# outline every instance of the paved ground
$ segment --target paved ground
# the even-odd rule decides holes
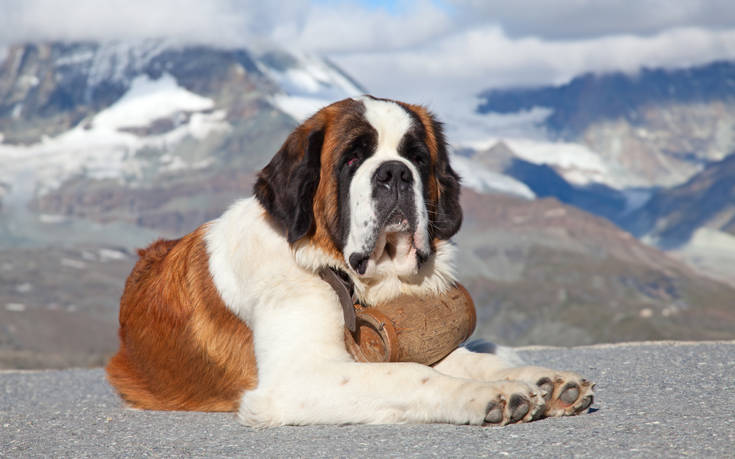
[[[19,457],[56,456],[93,457],[124,456],[276,456],[321,457],[390,456],[398,457],[519,456],[658,457],[665,456],[734,457],[735,441],[735,342],[719,343],[654,343],[562,349],[525,350],[521,354],[529,362],[575,370],[597,381],[597,396],[590,413],[571,418],[551,419],[500,428],[440,425],[382,426],[336,426],[290,427],[256,430],[239,425],[233,414],[146,412],[124,409],[105,380],[102,369],[36,372],[0,372],[0,456]]]

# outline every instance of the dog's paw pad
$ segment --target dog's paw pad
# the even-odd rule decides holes
[[[541,417],[545,410],[546,402],[541,391],[534,387],[522,382],[517,382],[503,382],[499,388],[500,392],[495,400],[490,401],[486,407],[485,416],[484,420],[486,425],[505,425],[511,423],[520,423],[533,421]]]
[[[543,377],[537,380],[537,386],[547,393],[545,397],[547,404],[544,416],[559,416],[580,414],[589,408],[594,399],[594,383],[579,377],[573,373],[561,373],[550,377]]]
[[[504,419],[504,414],[505,402],[501,400],[488,403],[486,410],[485,422],[489,424],[500,424]]]
[[[580,391],[578,385],[573,382],[568,382],[562,389],[559,398],[561,401],[569,405],[571,405],[578,399]]]
[[[526,397],[519,394],[515,394],[511,396],[509,403],[510,417],[510,422],[517,422],[524,418],[530,409],[530,400]]]

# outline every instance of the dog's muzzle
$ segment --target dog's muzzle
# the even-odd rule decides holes
[[[379,166],[372,178],[373,198],[376,204],[376,211],[380,228],[388,232],[414,232],[416,223],[415,207],[413,190],[414,178],[412,172],[402,161],[387,161]]]
[[[387,248],[390,258],[394,256],[397,248],[406,253],[414,246],[413,235],[416,231],[417,221],[417,215],[414,191],[415,178],[408,166],[401,161],[391,160],[383,163],[378,167],[371,178],[372,192],[376,219],[378,224],[375,230],[377,234],[372,234],[372,240],[377,242],[378,248],[373,244],[369,253],[354,253],[350,255],[349,262],[352,268],[360,274],[364,274],[371,256],[380,256],[373,251],[381,252]]]

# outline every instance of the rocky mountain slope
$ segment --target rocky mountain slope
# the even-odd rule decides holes
[[[0,251],[0,368],[55,368],[100,366],[117,350],[117,331],[118,304],[123,288],[124,280],[134,264],[134,255],[123,248],[111,248],[87,244],[70,247],[51,246],[40,248],[7,248]]]
[[[683,184],[675,187],[657,190],[644,206],[626,216],[621,223],[630,229],[635,235],[672,252],[712,276],[735,285],[735,154],[721,161],[708,164],[705,169]]]
[[[641,109],[651,105],[660,105],[665,102],[684,104],[717,101],[735,96],[735,62],[720,61],[701,66],[674,70],[644,68],[635,74],[613,73],[598,75],[590,73],[579,76],[560,86],[510,90],[496,89],[486,91],[479,96],[483,100],[478,109],[481,113],[494,112],[507,113],[535,107],[548,107],[554,110],[544,123],[557,134],[573,139],[594,123],[609,119],[623,118],[632,123],[641,122],[642,114]]]
[[[674,248],[686,243],[698,229],[705,227],[735,236],[735,154],[721,161],[712,163],[681,186],[657,190],[646,204],[628,216],[626,226],[630,227],[636,236],[647,236],[655,239],[659,245]]]
[[[524,159],[501,140],[489,148],[471,153],[471,159],[476,165],[485,167],[493,171],[509,176],[528,187],[536,198],[553,197],[563,202],[595,214],[614,220],[625,211],[628,201],[627,196],[621,191],[603,184],[593,183],[581,185],[570,182],[550,164],[539,163]]]
[[[570,345],[584,343],[634,341],[653,339],[730,339],[735,325],[735,288],[698,274],[688,266],[655,248],[646,245],[610,222],[550,198],[531,201],[503,195],[483,195],[465,189],[462,202],[466,217],[463,228],[456,239],[460,252],[461,275],[478,305],[478,329],[480,334],[504,343]]]

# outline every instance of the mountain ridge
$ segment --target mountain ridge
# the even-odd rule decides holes
[[[681,69],[642,68],[634,74],[619,72],[599,73],[585,73],[562,85],[531,88],[492,89],[479,93],[481,102],[477,107],[478,113],[513,113],[539,106],[551,108],[555,111],[543,122],[551,131],[565,138],[575,138],[585,130],[589,124],[605,119],[624,118],[633,124],[641,119],[640,108],[650,104],[706,102],[724,98],[735,98],[735,61],[720,60],[703,65]]]
[[[513,89],[494,89],[479,93],[480,102],[476,109],[479,114],[511,113],[543,107],[550,112],[540,124],[551,139],[577,143],[590,149],[598,158],[608,186],[614,181],[617,188],[674,186],[685,182],[710,162],[721,160],[735,150],[735,68],[735,61],[718,61],[713,63],[685,69],[644,69],[634,76],[622,73],[588,74],[577,77],[564,85]]]

